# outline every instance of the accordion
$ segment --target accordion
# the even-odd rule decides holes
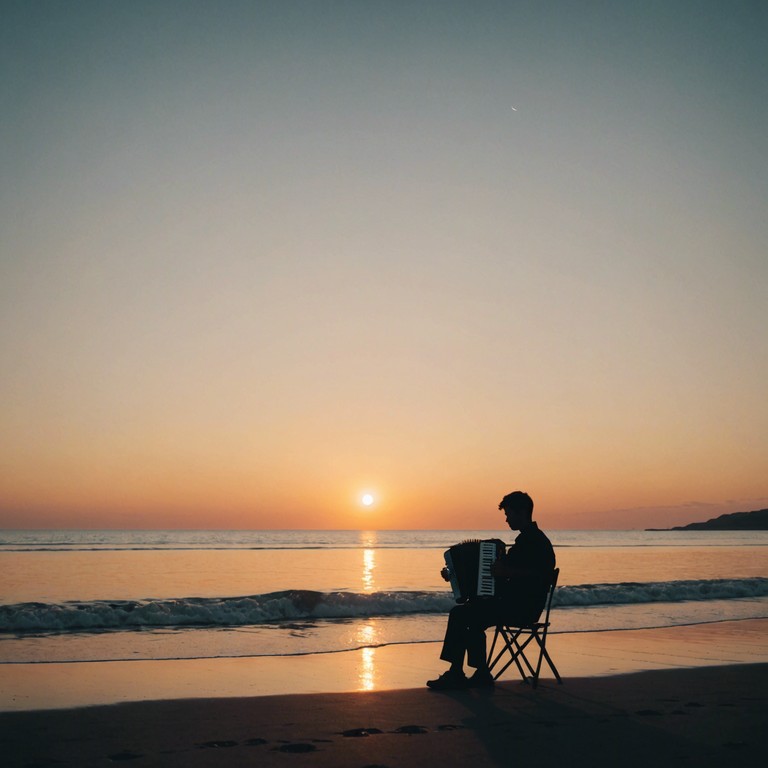
[[[506,550],[504,542],[498,539],[488,540],[469,540],[450,547],[443,555],[449,572],[454,598],[460,603],[475,597],[492,597],[495,593],[495,581],[490,571],[490,567]]]

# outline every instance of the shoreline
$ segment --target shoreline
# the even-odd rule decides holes
[[[567,678],[562,686],[546,679],[535,689],[511,678],[490,691],[476,690],[445,694],[424,688],[363,692],[147,701],[84,708],[0,713],[0,743],[7,766],[52,765],[89,768],[122,761],[138,766],[280,766],[300,764],[317,768],[406,768],[436,764],[451,766],[507,766],[520,759],[541,766],[611,766],[636,767],[760,765],[768,745],[766,728],[768,663],[652,670],[611,676]]]
[[[2,665],[3,683],[0,693],[0,712],[52,710],[143,701],[232,698],[395,691],[421,688],[426,680],[441,673],[446,665],[438,659],[439,643],[431,642],[366,648],[329,654],[273,657],[248,657],[106,662],[85,662]],[[563,678],[598,678],[647,671],[760,663],[768,665],[768,619],[748,619],[662,628],[550,634],[546,645]],[[504,684],[520,682],[513,667],[502,678]],[[552,679],[546,667],[542,672],[542,682]]]

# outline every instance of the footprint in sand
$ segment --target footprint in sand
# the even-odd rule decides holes
[[[383,732],[377,728],[368,728],[356,728],[347,730],[341,733],[342,736],[349,737],[366,737],[371,735],[380,734]]]
[[[229,748],[234,747],[238,745],[238,741],[228,740],[215,740],[197,744],[196,746],[201,749],[216,748]]]
[[[287,743],[275,748],[275,750],[287,753],[304,753],[316,751],[317,747],[312,744],[306,743]]]
[[[418,725],[405,725],[395,729],[394,733],[409,734],[423,734],[428,733],[428,729],[426,727]]]

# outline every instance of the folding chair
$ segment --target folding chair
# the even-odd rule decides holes
[[[525,683],[530,682],[534,689],[537,685],[543,659],[545,660],[558,682],[562,685],[562,680],[546,648],[546,643],[552,599],[559,576],[559,567],[553,572],[546,603],[543,621],[518,626],[510,624],[500,624],[496,626],[493,641],[488,656],[488,667],[496,681],[514,661]],[[532,649],[534,653],[539,649],[535,669],[528,659],[525,652],[532,640],[536,644]],[[496,672],[495,669],[507,653],[511,656]],[[500,637],[503,645],[494,657],[494,650]]]

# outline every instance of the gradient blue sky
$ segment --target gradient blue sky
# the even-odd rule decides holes
[[[768,215],[768,4],[759,2],[32,2],[3,2],[0,27],[0,525],[7,527],[488,527],[499,524],[498,499],[516,487],[532,493],[543,524],[555,528],[659,526],[768,505]],[[358,504],[367,489],[377,498],[370,510]]]

